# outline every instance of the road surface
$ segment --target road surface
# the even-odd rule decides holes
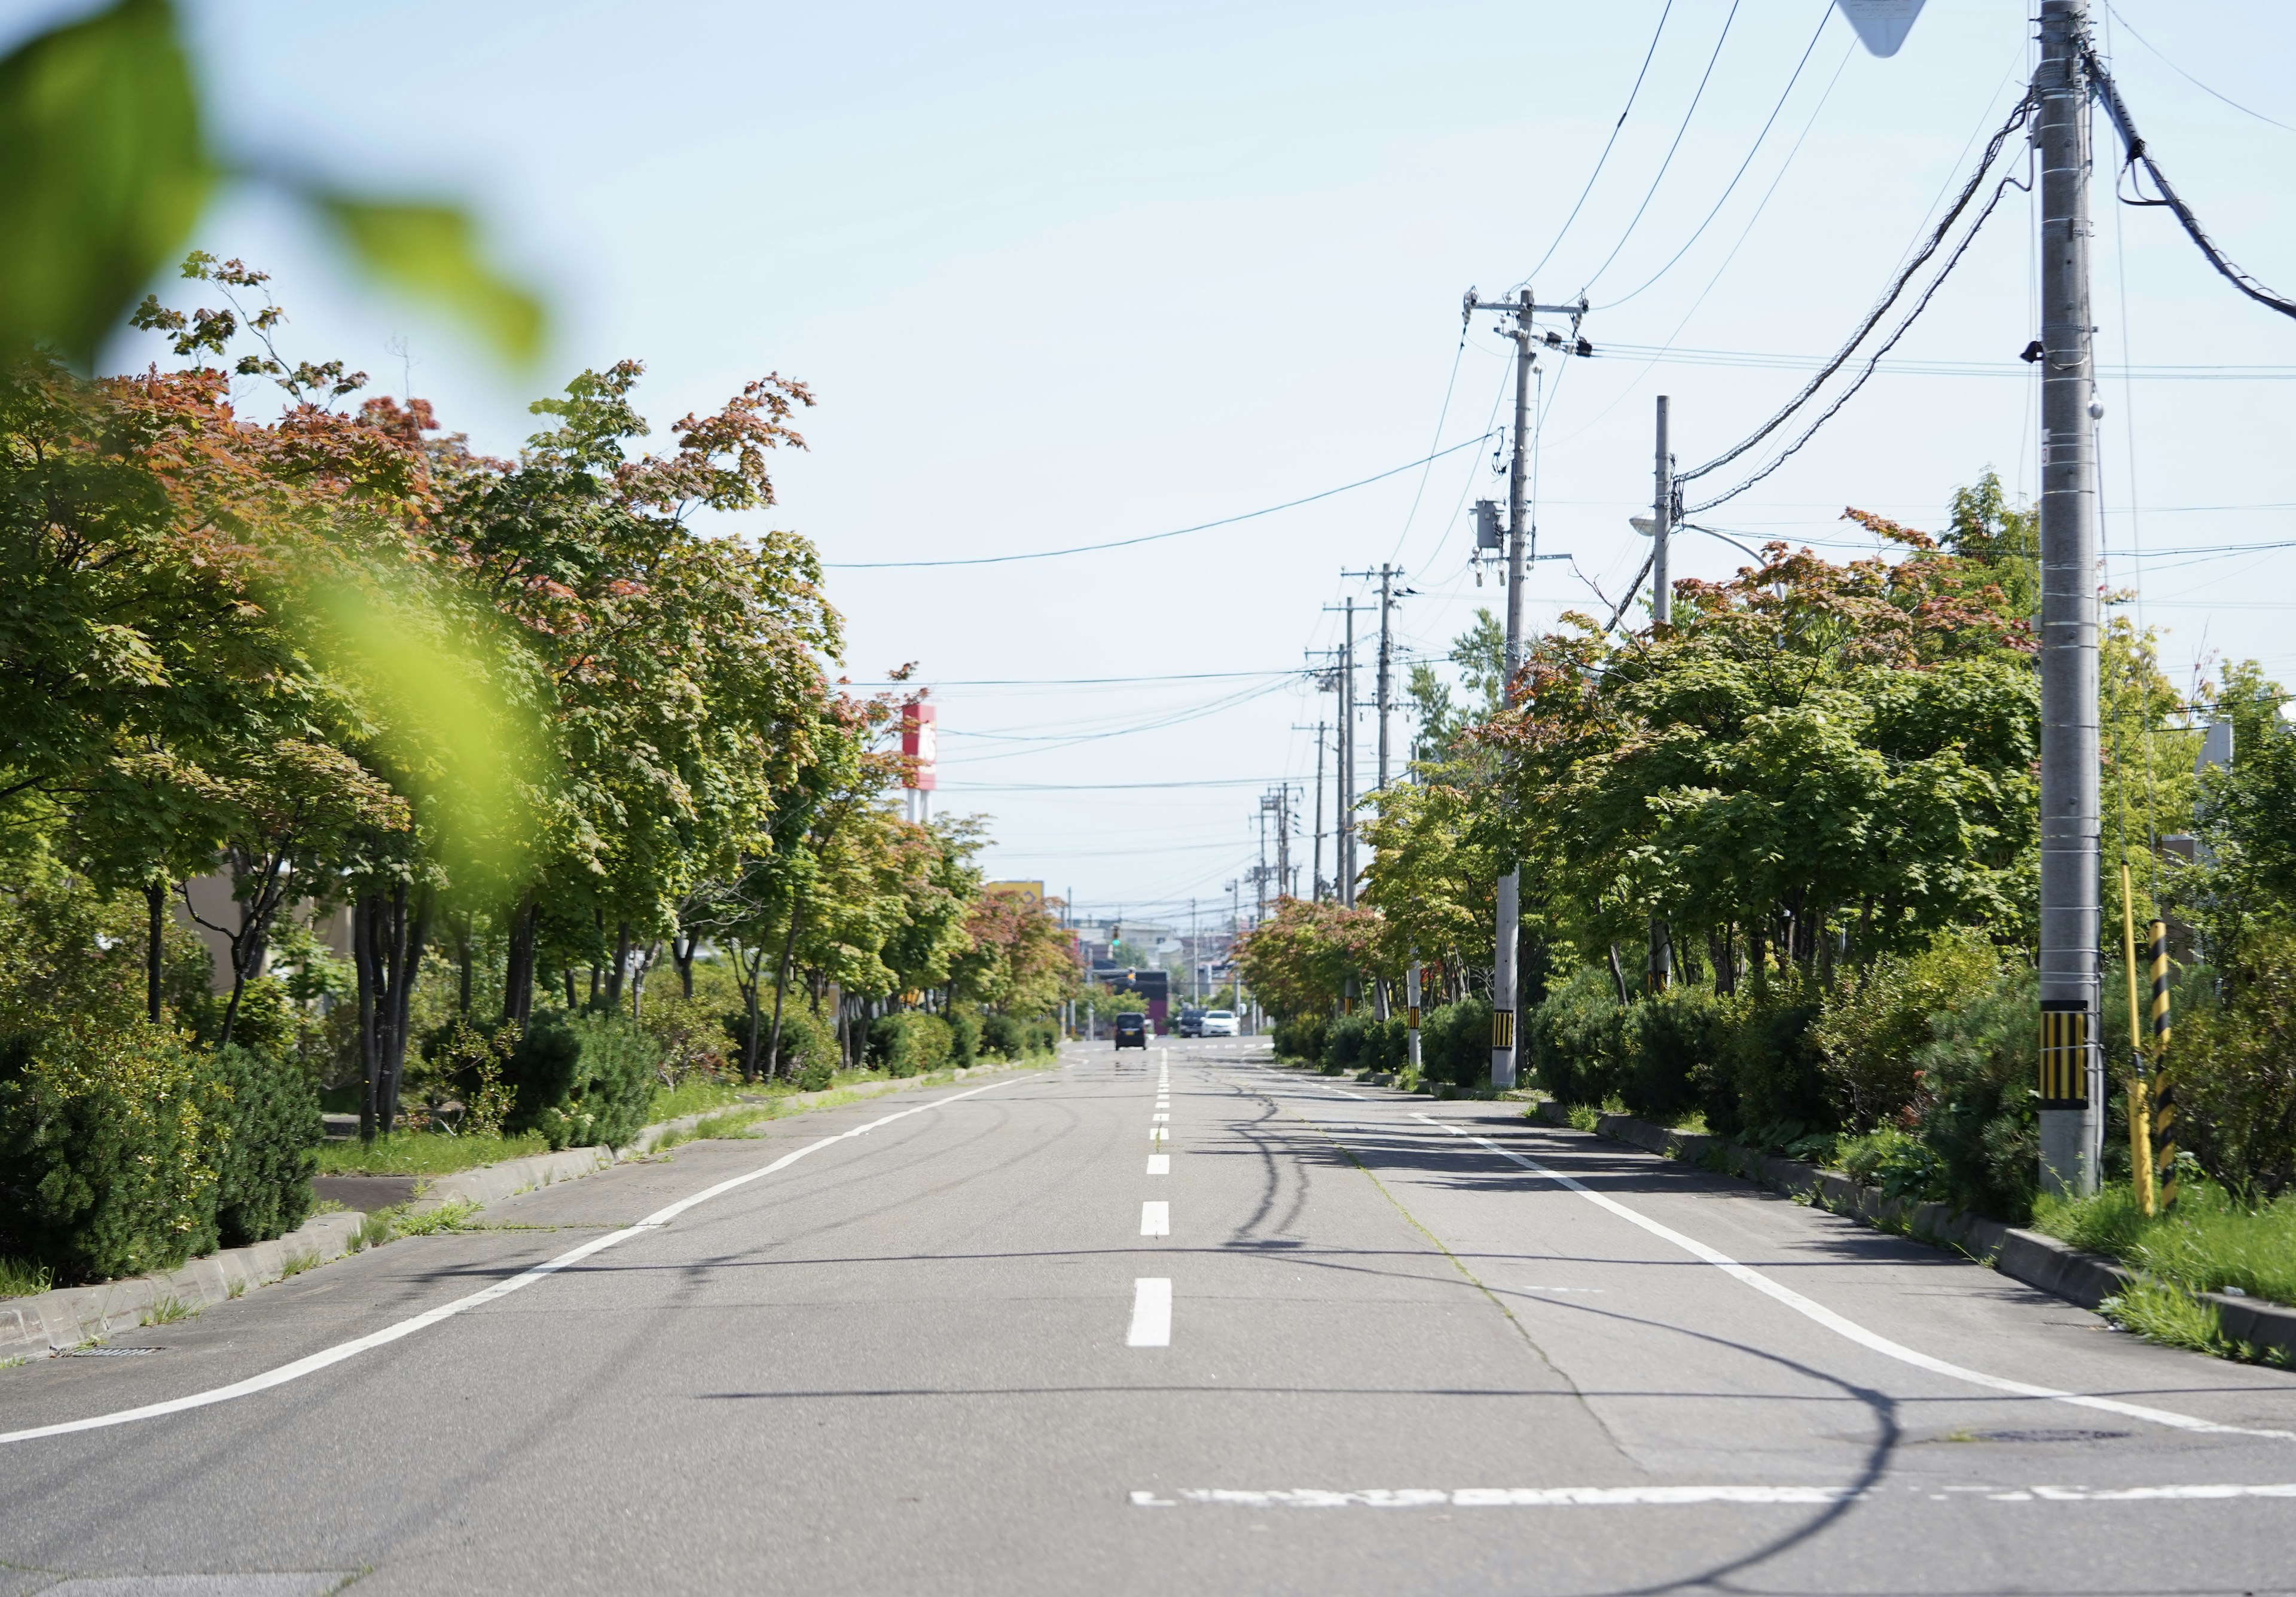
[[[114,1343],[160,1352],[47,1360],[0,1374],[0,1593],[248,1594],[454,1593],[2251,1593],[2296,1587],[2296,1377],[2151,1347],[1978,1266],[1773,1196],[1480,1102],[1435,1102],[1271,1067],[1261,1041],[1071,1049],[1062,1065],[798,1117],[490,1207],[481,1232],[406,1239]]]

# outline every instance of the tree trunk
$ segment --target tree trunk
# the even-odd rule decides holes
[[[689,935],[673,935],[669,945],[673,962],[678,970],[683,997],[690,1002],[693,995],[693,966],[696,951],[696,940]]]
[[[419,972],[430,924],[431,897],[427,890],[416,895],[411,905],[406,889],[395,890],[390,924],[394,937],[390,1032],[385,1059],[384,1128],[387,1132],[395,1127],[411,1024],[411,997]]]
[[[1611,943],[1608,947],[1609,967],[1613,979],[1619,1003],[1623,1006],[1630,1002],[1619,951],[1616,943]]]
[[[784,995],[801,917],[801,905],[793,904],[784,943],[777,966],[770,1037],[767,1057],[769,1073],[775,1076],[781,1075],[779,1047],[783,1027]]]
[[[631,977],[632,1000],[632,1020],[642,1020],[644,989],[646,979],[660,953],[660,944],[657,941],[649,944],[637,952]]]
[[[1712,967],[1715,989],[1718,994],[1726,995],[1734,993],[1736,986],[1736,966],[1734,950],[1734,925],[1726,923],[1708,934],[1708,952]]]
[[[145,891],[148,920],[147,976],[147,1014],[150,1021],[158,1025],[162,1016],[163,954],[166,901],[169,889],[166,882],[156,880],[147,883]]]
[[[613,963],[606,977],[605,992],[609,1008],[618,1013],[626,981],[631,949],[629,925],[626,920],[617,922],[616,946]]]
[[[531,891],[522,897],[512,912],[504,1000],[504,1019],[524,1028],[530,1020],[536,970],[536,949],[538,930],[538,906]]]
[[[737,970],[737,979],[745,1003],[746,1022],[743,1042],[742,1070],[745,1083],[757,1080],[760,1043],[759,1019],[759,984],[764,957],[761,951],[753,961],[746,960],[737,949],[734,955]]]
[[[254,893],[240,900],[239,927],[230,934],[233,985],[217,1038],[217,1049],[229,1045],[247,982],[261,972],[267,947],[268,930],[283,902],[287,888],[286,856],[275,854],[265,864]],[[245,856],[233,851],[233,875],[235,892]]]
[[[363,1143],[372,1143],[377,1133],[380,1065],[375,1023],[379,993],[382,984],[374,956],[372,926],[380,896],[365,893],[353,905],[352,950],[357,976],[357,1049],[361,1075],[360,1134]]]
[[[410,1023],[412,990],[417,978],[429,926],[430,898],[427,891],[411,897],[403,883],[385,894],[373,891],[361,896],[354,906],[353,944],[358,979],[360,1052],[365,1089],[362,1109],[362,1137],[390,1134],[395,1127]]]
[[[473,975],[471,921],[467,913],[454,929],[458,965],[457,1013],[467,1019],[471,1007]]]

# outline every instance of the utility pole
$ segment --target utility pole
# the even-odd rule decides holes
[[[1656,396],[1652,569],[1653,626],[1669,626],[1671,616],[1671,594],[1669,555],[1670,530],[1674,520],[1672,459],[1669,438],[1669,397]],[[1664,990],[1671,982],[1672,962],[1669,930],[1662,918],[1653,913],[1649,923],[1648,956],[1649,987],[1653,993]]]
[[[2041,673],[2039,970],[2041,1013],[2040,1180],[2046,1191],[2083,1197],[2097,1191],[2104,1105],[2100,1029],[2100,823],[2097,550],[2093,422],[2096,418],[2089,291],[2088,107],[2091,87],[2081,59],[2087,45],[2087,0],[2041,0],[2035,136],[2041,164],[2040,258],[2042,382],[2040,460]]]
[[[1319,903],[1324,896],[1324,880],[1322,874],[1322,854],[1324,833],[1324,724],[1319,720],[1316,729],[1316,766],[1315,814],[1315,833],[1313,841],[1311,879],[1311,897]]]
[[[1346,619],[1339,670],[1339,724],[1336,748],[1336,790],[1337,809],[1334,821],[1336,895],[1342,906],[1354,907],[1356,893],[1356,867],[1353,819],[1355,760],[1354,622],[1357,602],[1351,596],[1341,606],[1325,606],[1326,610],[1343,610]]]
[[[1265,836],[1267,817],[1271,812],[1275,817],[1276,839],[1276,862],[1274,869],[1279,899],[1288,892],[1291,877],[1289,849],[1289,786],[1279,788],[1260,799],[1263,864],[1265,857]]]
[[[1504,665],[1505,700],[1511,703],[1522,659],[1522,615],[1526,567],[1536,553],[1527,547],[1527,481],[1529,385],[1538,337],[1532,324],[1536,313],[1562,314],[1572,316],[1572,337],[1568,347],[1559,334],[1547,334],[1550,346],[1591,355],[1592,349],[1577,333],[1587,305],[1540,306],[1527,286],[1513,299],[1481,300],[1472,287],[1463,299],[1463,323],[1480,310],[1495,311],[1511,322],[1500,329],[1516,344],[1515,389],[1508,505],[1506,627]],[[1511,869],[1497,879],[1492,991],[1491,1085],[1496,1091],[1512,1091],[1517,1084],[1515,1035],[1516,982],[1520,924],[1520,869]]]
[[[1376,570],[1342,571],[1342,577],[1366,579],[1376,578],[1381,586],[1380,606],[1380,638],[1377,662],[1377,737],[1378,790],[1383,791],[1390,782],[1390,724],[1392,643],[1390,611],[1397,601],[1412,591],[1395,589],[1394,581],[1404,574],[1402,569],[1384,562]]]

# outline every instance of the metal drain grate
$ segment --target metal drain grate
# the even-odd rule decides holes
[[[165,1349],[150,1347],[122,1347],[99,1346],[70,1349],[59,1354],[60,1357],[113,1357],[137,1356],[159,1353]]]

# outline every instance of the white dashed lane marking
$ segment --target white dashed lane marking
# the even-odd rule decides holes
[[[1137,1278],[1131,1321],[1127,1339],[1128,1347],[1168,1347],[1171,1340],[1172,1283],[1168,1278]]]
[[[1159,1237],[1168,1236],[1170,1233],[1170,1206],[1168,1200],[1144,1200],[1142,1205],[1140,1234],[1145,1237]]]
[[[1152,1176],[1167,1175],[1170,1173],[1170,1158],[1168,1154],[1159,1153],[1147,1156],[1145,1174]]]

